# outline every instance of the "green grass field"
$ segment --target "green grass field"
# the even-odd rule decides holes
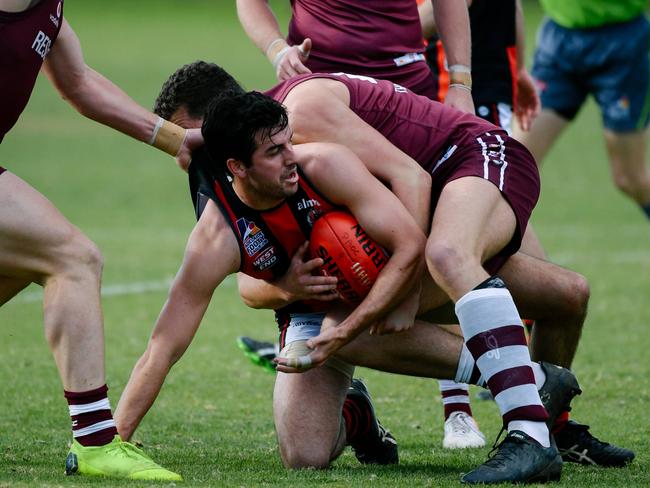
[[[457,486],[459,475],[483,461],[489,449],[456,453],[442,450],[442,408],[435,382],[359,370],[372,391],[379,415],[400,441],[400,466],[387,468],[360,466],[349,450],[327,471],[286,472],[277,453],[271,408],[273,376],[250,364],[234,345],[238,334],[274,339],[276,330],[271,313],[247,310],[238,297],[233,281],[227,281],[216,295],[192,346],[170,375],[160,397],[135,436],[155,459],[184,475],[187,486]],[[611,185],[596,107],[590,103],[551,153],[544,164],[542,199],[532,220],[552,260],[585,274],[593,286],[590,311],[574,366],[585,393],[574,402],[574,418],[592,425],[592,430],[598,437],[635,449],[638,458],[628,469],[608,470],[566,465],[560,486],[650,486],[650,362],[648,358],[650,313],[650,225],[640,211]],[[62,102],[45,80],[40,80],[26,112],[0,148],[0,162],[45,194],[72,221],[100,246],[105,256],[104,297],[108,385],[114,407],[132,367],[144,349],[153,324],[166,296],[166,289],[179,264],[194,219],[185,178],[169,157],[83,118]],[[144,106],[150,107],[164,79],[180,65],[200,58],[219,62],[249,88],[268,88],[275,78],[268,63],[246,38],[237,20],[233,2],[191,0],[125,1],[67,1],[65,14],[81,39],[88,64],[112,79]],[[62,476],[69,438],[69,419],[56,369],[44,339],[39,287],[32,286],[0,310],[0,486],[117,486],[138,484]],[[497,435],[500,420],[494,403],[473,401],[474,412],[489,439]],[[529,49],[533,47],[534,29],[541,17],[536,4],[528,3]],[[289,1],[271,2],[286,20]]]

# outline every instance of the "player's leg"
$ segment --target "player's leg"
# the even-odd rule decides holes
[[[586,279],[578,274],[550,263],[518,253],[511,257],[499,272],[507,283],[519,308],[523,313],[536,318],[529,344],[533,360],[542,359],[569,368],[575,355],[587,310],[589,295],[589,288]],[[569,409],[559,413],[552,429],[557,445],[564,461],[608,467],[613,466],[622,466],[631,462],[635,456],[634,451],[601,441],[590,433],[589,426],[581,424],[569,419]]]
[[[399,341],[392,335],[378,335],[361,334],[337,352],[337,357],[353,364],[391,373],[423,377],[451,379],[487,387],[480,370],[469,349],[465,346],[461,337],[441,327],[417,319],[411,328],[399,334]],[[544,404],[553,418],[561,412],[579,390],[576,380],[568,370],[562,368],[550,367],[550,363],[539,364],[534,362],[532,366],[536,387],[544,392]]]
[[[579,274],[543,260],[521,253],[517,253],[508,259],[498,272],[507,285],[522,316],[529,317],[535,321],[529,343],[532,359],[536,361],[543,360],[569,368],[575,355],[587,311],[589,296],[589,286],[587,280]]]
[[[398,447],[394,437],[378,422],[369,393],[361,380],[353,380],[354,366],[334,356],[323,366],[299,375],[278,374],[274,404],[276,425],[282,458],[285,466],[293,468],[310,466],[325,467],[348,445],[352,447],[358,460],[365,464],[394,464],[398,462]],[[281,338],[284,345],[279,355],[283,357],[299,358],[309,353],[306,343],[306,339],[318,335],[322,326],[333,326],[335,320],[318,313],[304,313],[282,317]],[[300,402],[302,412],[295,412],[295,398],[303,396],[305,400]],[[348,312],[344,308],[332,311],[334,317],[344,316]],[[296,378],[308,376],[308,383]]]
[[[646,151],[647,135],[645,131],[640,131],[625,133],[616,132],[606,129],[604,133],[609,159],[613,181],[619,189],[637,203],[650,219],[650,170],[646,162]]]
[[[5,298],[18,289],[22,283],[35,282],[43,285],[45,334],[55,359],[63,385],[73,426],[73,445],[66,461],[66,473],[92,474],[134,478],[180,480],[179,476],[160,467],[133,446],[122,442],[117,435],[108,398],[104,375],[104,343],[99,291],[102,265],[102,258],[96,246],[62,216],[48,200],[15,175],[5,172],[0,175],[0,274],[14,280],[12,285],[5,281]]]
[[[589,296],[589,287],[586,279],[577,273],[518,252],[510,258],[499,271],[511,292],[519,310],[523,315],[535,318],[535,323],[529,344],[532,358],[537,361],[543,360],[570,368],[579,341],[586,313]],[[631,462],[635,456],[633,451],[600,440],[592,435],[588,426],[570,421],[568,409],[561,408],[555,412],[557,418],[552,427],[557,444],[564,461],[603,466],[622,466]],[[427,320],[451,321],[453,317],[446,308],[426,313]],[[444,345],[445,350],[454,350],[453,338],[445,341],[443,337],[430,338]],[[409,337],[413,344],[427,344],[427,336]],[[386,354],[378,345],[367,345],[380,354]],[[417,327],[414,332],[420,333]]]
[[[501,279],[487,274],[482,266],[483,262],[510,245],[517,229],[522,227],[522,213],[517,216],[500,191],[506,185],[524,185],[520,190],[528,191],[527,212],[532,210],[538,191],[537,175],[528,166],[535,164],[513,146],[506,152],[504,136],[486,133],[475,140],[482,149],[480,163],[486,179],[472,176],[457,179],[445,184],[438,200],[426,249],[427,266],[434,279],[456,304],[456,310],[467,347],[487,381],[509,433],[501,447],[499,458],[515,456],[505,472],[495,469],[494,463],[486,463],[464,477],[465,482],[493,482],[509,480],[513,476],[521,480],[558,478],[561,467],[557,450],[550,446],[549,432],[545,422],[548,416],[539,396],[521,319],[512,297]],[[476,156],[471,151],[459,156],[470,165]],[[526,461],[526,451],[534,452],[537,460],[533,463]],[[525,164],[528,169],[518,174]],[[514,173],[506,173],[509,166]]]
[[[56,361],[64,388],[68,391],[83,391],[98,388],[104,384],[104,355],[102,318],[99,300],[99,289],[102,261],[99,251],[82,233],[65,219],[47,199],[16,176],[7,172],[0,176],[0,274],[10,277],[18,282],[27,280],[39,283],[44,287],[44,315],[46,336]]]
[[[650,217],[650,172],[646,160],[646,137],[645,130],[650,118],[650,61],[647,54],[650,49],[650,25],[644,15],[628,22],[609,26],[599,31],[595,37],[593,50],[587,60],[592,65],[598,67],[587,81],[601,110],[607,147],[613,180],[618,188],[643,208],[646,214]]]
[[[345,394],[350,383],[350,379],[334,369],[322,366],[300,374],[277,373],[274,394],[274,417],[282,461],[285,467],[293,469],[310,467],[317,468],[327,468],[332,460],[339,456],[346,444],[345,425],[342,415],[342,410]]]

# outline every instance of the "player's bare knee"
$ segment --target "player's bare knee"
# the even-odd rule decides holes
[[[613,173],[613,180],[616,187],[620,191],[635,201],[642,204],[645,203],[644,198],[650,189],[647,188],[648,184],[641,178],[637,178],[623,171],[615,171]]]
[[[428,240],[426,247],[425,254],[427,266],[435,281],[444,286],[444,284],[453,284],[468,262],[470,257],[454,246],[442,240]]]
[[[326,469],[330,467],[330,453],[320,449],[316,450],[308,449],[301,449],[294,447],[291,447],[283,449],[282,462],[287,469],[303,469],[307,468],[318,469]]]
[[[65,244],[65,248],[60,254],[61,258],[64,262],[63,265],[67,273],[73,275],[78,278],[87,278],[99,280],[103,267],[103,257],[97,245],[82,233],[75,229]]]
[[[586,316],[588,304],[590,296],[590,287],[586,278],[580,274],[574,272],[572,278],[570,285],[570,292],[567,296],[567,305],[572,315],[583,319]]]

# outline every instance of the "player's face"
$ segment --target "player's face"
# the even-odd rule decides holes
[[[185,106],[180,106],[171,116],[169,120],[173,123],[181,127],[186,129],[197,128],[201,128],[202,126],[203,119],[194,117],[190,115]]]
[[[269,199],[275,199],[280,200],[292,195],[297,191],[299,177],[297,171],[291,139],[293,134],[292,129],[288,127],[283,131],[261,140],[256,135],[257,147],[251,158],[251,167],[247,168],[248,181],[251,186],[259,195]]]

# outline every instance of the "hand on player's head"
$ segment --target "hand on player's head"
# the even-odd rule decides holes
[[[195,128],[186,130],[186,135],[182,145],[176,157],[177,164],[183,171],[187,172],[191,161],[192,152],[200,147],[204,144],[204,140],[200,128]]]

